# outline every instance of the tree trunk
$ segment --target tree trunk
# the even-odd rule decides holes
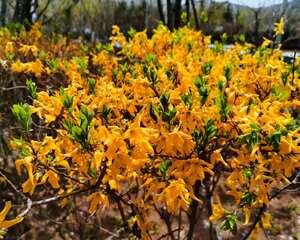
[[[16,0],[16,3],[14,11],[13,20],[13,21],[24,25],[27,27],[32,23],[31,4],[31,0]]]
[[[260,13],[260,9],[258,9],[254,11],[255,27],[254,31],[255,39],[255,43],[258,47],[259,39],[259,32],[260,22],[259,15]]]
[[[171,0],[167,0],[167,25],[170,30],[174,29],[173,28],[173,12]]]
[[[4,26],[6,25],[6,20],[7,4],[7,0],[1,0],[1,15],[0,17],[1,25]]]
[[[175,29],[178,29],[180,27],[181,21],[181,0],[176,0],[175,4],[174,13],[174,17],[175,17],[174,21],[174,25]]]
[[[189,22],[190,20],[190,0],[186,0],[185,6],[186,6],[187,21]]]
[[[161,20],[164,25],[166,24],[164,13],[162,4],[161,0],[157,0],[157,4],[158,10],[160,17]]]
[[[200,28],[198,17],[198,15],[195,4],[194,0],[191,0],[191,1],[193,12],[195,22],[195,26],[198,31]]]
[[[23,1],[22,14],[22,20],[25,22],[23,23],[27,23],[31,24],[32,22],[31,6],[31,0],[25,0]]]

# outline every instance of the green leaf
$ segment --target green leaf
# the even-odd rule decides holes
[[[71,130],[74,125],[72,121],[67,119],[67,121],[66,119],[63,123],[63,127],[68,131],[71,133]]]
[[[59,64],[58,59],[54,58],[53,58],[49,60],[48,63],[49,66],[52,71],[55,72],[56,71],[58,67],[58,62]]]
[[[32,121],[31,114],[32,116],[32,113],[28,104],[14,104],[12,108],[12,111],[17,120],[22,127],[26,133],[28,132]]]
[[[243,43],[246,41],[246,38],[244,34],[240,34],[239,37],[239,41]]]
[[[109,114],[111,110],[109,106],[105,104],[104,103],[103,108],[101,114],[101,115],[106,121],[108,118]]]
[[[203,63],[201,67],[202,68],[202,72],[206,75],[209,75],[211,71],[211,70],[213,67],[213,63],[214,62],[210,61],[206,63]]]
[[[151,101],[150,108],[149,109],[151,118],[156,122],[157,122],[158,118],[157,110],[153,103]]]
[[[200,16],[200,21],[203,23],[207,23],[208,21],[208,16],[206,11],[201,11]]]
[[[159,166],[159,169],[162,174],[164,179],[167,179],[169,167],[170,166],[170,162],[166,161],[162,161]]]
[[[221,230],[226,231],[228,230],[234,234],[238,233],[237,232],[237,223],[236,223],[238,218],[237,217],[237,216],[233,214],[229,214],[224,218],[226,219],[222,222],[221,226]]]
[[[87,63],[86,59],[82,58],[84,57],[78,57],[76,56],[71,59],[76,63],[79,68],[83,70],[87,68]]]
[[[130,38],[134,38],[135,34],[136,36],[137,31],[132,27],[131,26],[128,32],[128,34]]]
[[[229,64],[225,66],[224,69],[224,74],[227,81],[231,80],[233,72],[233,65],[231,64]]]
[[[245,167],[242,171],[242,175],[246,178],[250,179],[253,174],[253,169],[249,167]]]
[[[181,98],[184,103],[189,109],[190,110],[192,109],[193,99],[193,94],[190,90],[189,92],[185,93],[184,92],[181,96]]]
[[[224,45],[227,41],[228,37],[228,36],[226,32],[221,35],[221,40]]]
[[[64,106],[70,113],[72,110],[73,101],[74,97],[72,96],[70,96],[66,94],[64,94],[63,103]]]
[[[89,78],[87,82],[91,92],[93,93],[91,94],[95,94],[96,92],[96,80],[93,78]]]
[[[198,76],[194,79],[194,83],[197,88],[198,91],[200,96],[200,102],[201,106],[203,106],[207,100],[208,97],[210,92],[209,88],[207,82],[208,84],[208,82],[207,78],[201,77],[202,76]]]
[[[196,143],[196,148],[199,155],[206,147],[209,143],[216,135],[218,130],[216,126],[214,124],[214,120],[210,119],[205,123],[204,128],[205,129],[194,129],[193,133],[192,134],[193,139]]]
[[[176,107],[172,106],[168,107],[168,110],[163,112],[162,118],[164,121],[171,122],[171,120],[175,117],[177,112]]]
[[[37,97],[37,88],[36,83],[31,80],[33,79],[28,79],[26,80],[26,84],[27,90],[28,92],[31,97],[31,98],[36,99]]]
[[[221,93],[220,94],[216,99],[215,103],[216,105],[219,109],[219,113],[221,116],[221,120],[222,122],[226,121],[227,117],[229,114],[231,110],[229,105],[227,103],[227,96],[225,94]]]
[[[167,111],[168,110],[169,102],[169,97],[170,97],[168,93],[167,92],[163,92],[160,97],[159,99],[160,101],[161,106],[162,106],[164,111]]]
[[[283,72],[281,76],[283,85],[285,86],[288,82],[288,78],[290,73],[287,71],[285,72]]]
[[[267,142],[271,145],[272,145],[275,150],[279,150],[280,146],[281,138],[282,136],[286,136],[288,133],[289,132],[285,129],[280,129],[280,126],[279,128],[278,126],[276,131],[272,133],[267,136]]]
[[[290,95],[290,91],[278,86],[274,86],[272,89],[271,95],[275,97],[275,99],[280,100],[278,101],[282,101],[288,99]]]
[[[254,127],[254,125],[252,125],[252,131],[249,133],[244,134],[239,136],[238,139],[238,141],[242,144],[246,144],[249,151],[252,151],[255,145],[260,143],[261,142],[261,138],[260,133],[261,129],[259,128]]]
[[[246,204],[251,207],[255,201],[256,199],[256,195],[255,193],[245,192],[244,192],[242,197],[241,200],[241,205]]]

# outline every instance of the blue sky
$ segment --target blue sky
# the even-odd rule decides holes
[[[266,6],[278,3],[282,3],[282,0],[229,0],[229,2],[245,5],[247,5],[251,7],[255,7]],[[215,0],[219,2],[224,2],[224,0]]]

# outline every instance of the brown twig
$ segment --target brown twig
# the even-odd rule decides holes
[[[295,50],[294,52],[293,58],[292,71],[292,85],[294,85],[295,70],[295,68],[296,54],[297,54]]]
[[[241,239],[243,240],[247,240],[250,236],[258,223],[260,222],[261,218],[265,211],[266,211],[267,207],[264,203],[262,207],[260,207],[260,208],[257,215],[256,215],[255,219],[250,228],[243,238]],[[273,194],[269,197],[269,201],[277,197],[286,190],[291,187],[296,185],[300,184],[300,182],[297,182],[297,180],[300,175],[300,173],[299,173],[295,176],[294,180],[290,183],[286,185],[282,188]]]
[[[97,188],[101,185],[103,179],[106,173],[107,168],[106,163],[103,167],[102,171],[96,183],[96,184],[80,189],[78,189],[72,192],[61,195],[51,197],[39,200],[33,201],[28,197],[27,198],[27,206],[25,210],[18,215],[18,217],[22,217],[26,215],[32,208],[33,207],[51,203],[59,201],[72,196],[76,196],[83,193],[90,191]]]
[[[24,199],[28,199],[27,198],[24,193],[20,190],[18,188],[3,172],[4,171],[0,169],[0,174],[5,180],[12,189],[19,195]]]
[[[41,166],[48,170],[50,170],[56,173],[57,174],[62,176],[66,178],[71,180],[72,181],[77,183],[81,185],[86,185],[84,186],[88,187],[91,185],[85,182],[82,182],[77,179],[70,176],[64,173],[59,171],[56,169],[50,166],[48,166],[44,164],[40,163]]]
[[[197,200],[192,200],[191,207],[190,205],[189,223],[189,228],[187,238],[189,240],[193,239],[194,229],[197,222],[197,211],[199,203]],[[196,197],[199,197],[200,190],[201,184],[202,183],[198,180],[195,184],[194,189],[194,193]]]
[[[168,236],[169,236],[170,233],[169,232],[167,233],[166,233],[160,236],[157,240],[159,240],[163,239]],[[181,229],[178,228],[171,231],[173,233],[174,233],[178,231],[180,232]]]
[[[16,86],[7,88],[1,87],[0,90],[4,92],[6,91],[9,91],[17,89],[27,89],[27,87],[25,86]]]
[[[170,236],[171,240],[175,240],[174,231],[173,229],[172,231],[172,223],[170,219],[170,217],[167,211],[163,209],[159,210],[155,204],[154,207],[156,211],[159,215],[162,220],[164,221],[167,228],[167,232],[168,231],[165,235],[166,236]],[[160,237],[159,239],[161,239]]]

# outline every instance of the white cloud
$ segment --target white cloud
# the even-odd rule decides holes
[[[238,4],[245,5],[252,7],[259,7],[268,6],[274,4],[282,3],[282,0],[230,0],[228,1],[234,3]],[[224,2],[224,0],[215,0],[218,2]]]

